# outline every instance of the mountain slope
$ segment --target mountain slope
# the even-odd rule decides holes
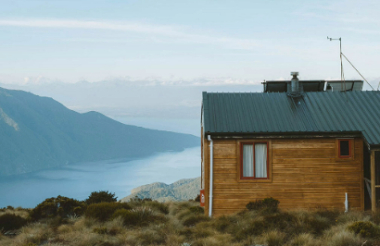
[[[70,110],[51,98],[37,96],[28,92],[11,90],[0,88],[0,175],[10,175],[28,172],[48,167],[52,167],[70,163],[134,157],[144,157],[158,152],[171,151],[179,151],[185,148],[197,146],[199,142],[199,138],[191,135],[147,129],[140,127],[125,125],[96,112],[90,112],[83,114]]]
[[[201,186],[201,177],[190,179],[183,179],[175,182],[169,185],[159,182],[146,185],[138,187],[132,190],[130,195],[121,199],[122,202],[128,202],[132,198],[136,196],[140,198],[150,198],[154,200],[157,200],[161,202],[168,201],[176,201],[194,199],[199,193]]]

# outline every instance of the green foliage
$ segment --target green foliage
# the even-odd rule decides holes
[[[213,221],[213,224],[216,230],[222,233],[230,232],[229,231],[230,228],[235,226],[237,222],[237,220],[236,218],[231,216],[226,216],[224,215],[217,218]]]
[[[319,235],[320,235],[326,230],[330,228],[334,223],[329,220],[329,218],[323,217],[318,215],[314,215],[314,216],[307,217],[307,219],[305,219],[305,224],[303,230],[312,234]]]
[[[200,195],[198,194],[196,198],[193,200],[196,202],[200,202]]]
[[[367,221],[358,221],[353,223],[347,227],[348,229],[349,230],[362,237],[367,238],[379,238],[380,236],[380,228],[371,222]]]
[[[165,214],[165,215],[169,213],[169,209],[167,204],[161,203],[157,201],[146,201],[142,204],[146,207],[148,207],[158,212]]]
[[[258,200],[254,202],[249,202],[246,206],[247,209],[250,210],[259,210],[270,213],[273,213],[278,211],[278,207],[279,201],[271,197],[270,198],[266,198],[262,200]]]
[[[203,208],[199,206],[193,206],[188,209],[193,213],[198,214],[204,214],[204,208]]]
[[[7,206],[7,209],[12,210],[14,210],[14,207],[12,206]]]
[[[152,223],[162,222],[166,222],[167,220],[165,216],[159,214],[155,214],[153,211],[148,208],[144,207],[140,207],[132,210],[120,209],[116,211],[115,212],[112,217],[114,218],[121,217],[125,226],[144,226],[148,225]]]
[[[59,216],[64,217],[77,215],[78,216],[82,214],[75,214],[74,209],[78,207],[84,208],[80,211],[84,211],[85,204],[77,200],[61,196],[59,196],[55,198],[50,198],[45,200],[39,204],[30,212],[30,216],[32,220],[36,221],[45,218],[52,218],[59,215]],[[80,210],[76,210],[77,212]]]
[[[92,192],[88,198],[87,200],[86,198],[86,203],[90,205],[91,204],[105,202],[115,202],[117,201],[117,197],[115,197],[115,193],[112,193],[108,191],[100,191],[96,192]]]
[[[13,230],[18,229],[22,227],[27,224],[27,220],[17,215],[8,213],[0,216],[0,231],[3,230]]]
[[[119,210],[115,211],[112,217],[115,218],[121,217],[123,221],[124,225],[129,226],[134,226],[140,224],[140,218],[138,214],[129,210],[123,209],[117,209]]]
[[[262,221],[253,221],[247,225],[242,227],[243,228],[236,228],[237,230],[235,234],[234,235],[236,240],[240,241],[250,236],[255,235],[259,235],[263,233],[266,228],[264,227],[266,226],[264,222]]]
[[[95,203],[88,206],[86,211],[85,214],[86,217],[95,219],[103,222],[108,220],[112,217],[116,210],[121,209],[131,209],[131,208],[127,203],[109,202],[105,202],[101,203]]]
[[[94,233],[101,234],[108,234],[108,231],[106,227],[95,227],[93,230]]]
[[[187,227],[194,226],[198,223],[205,221],[209,221],[210,219],[209,217],[202,214],[192,214],[184,218],[183,223],[184,226],[189,226]]]
[[[140,204],[145,202],[149,202],[153,200],[150,198],[141,198],[137,196],[134,196],[136,197],[130,199],[130,203],[135,203]]]

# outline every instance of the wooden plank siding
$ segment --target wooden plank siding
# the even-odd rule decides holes
[[[217,216],[236,212],[244,209],[248,202],[271,197],[280,200],[279,208],[284,209],[293,209],[302,208],[311,209],[321,207],[331,209],[331,208],[344,209],[345,193],[348,192],[349,205],[350,209],[364,210],[363,155],[363,141],[359,138],[352,140],[353,159],[343,160],[337,157],[337,148],[336,139],[324,139],[267,139],[268,143],[269,180],[240,180],[240,143],[248,140],[228,140],[218,139],[214,140],[214,172],[213,195],[213,215]],[[205,156],[205,192],[206,196],[205,213],[208,214],[209,200],[209,184],[210,166],[209,143],[206,138],[202,149]],[[260,138],[260,142],[265,141]]]

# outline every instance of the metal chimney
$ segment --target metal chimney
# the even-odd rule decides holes
[[[291,72],[291,74],[293,77],[291,80],[291,93],[299,93],[300,91],[299,85],[299,81],[297,77],[300,74],[297,72]]]

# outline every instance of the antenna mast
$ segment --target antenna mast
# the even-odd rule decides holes
[[[327,35],[327,39],[331,41],[338,40],[339,40],[340,44],[340,58],[341,72],[340,70],[341,74],[341,81],[344,82],[344,89],[343,87],[343,83],[341,83],[341,88],[343,92],[343,88],[345,92],[346,90],[346,85],[344,75],[343,69],[342,56],[342,46],[341,37],[339,38],[329,38]]]

